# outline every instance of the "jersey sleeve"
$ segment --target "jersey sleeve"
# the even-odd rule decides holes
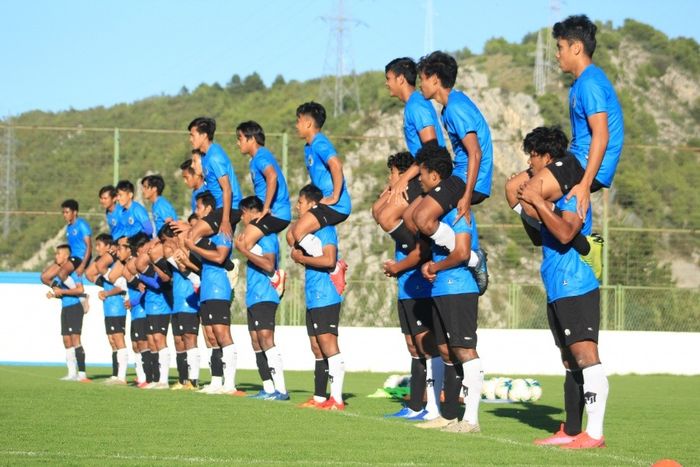
[[[83,220],[80,225],[81,232],[83,237],[92,235],[92,231],[90,226],[89,223]]]
[[[579,96],[585,116],[588,117],[595,114],[607,111],[607,102],[605,89],[598,83],[591,79],[582,81],[580,89]]]
[[[337,247],[338,243],[336,229],[331,227],[332,228],[327,227],[320,230],[315,233],[321,242],[323,247],[330,245]]]
[[[469,132],[476,132],[476,122],[473,116],[465,105],[450,109],[449,105],[447,109],[450,116],[450,124],[452,133],[458,136],[461,141]]]
[[[215,176],[217,180],[226,175],[228,175],[228,171],[224,161],[222,157],[213,157],[210,162],[209,168]]]
[[[314,145],[314,152],[323,160],[324,164],[328,165],[328,161],[332,158],[337,156],[336,149],[331,142],[326,140],[322,140],[315,144]]]
[[[417,104],[411,107],[408,112],[408,119],[412,124],[417,131],[421,131],[426,128],[430,126],[435,126],[435,121],[431,109],[429,109],[424,105]],[[438,131],[437,127],[434,131]]]

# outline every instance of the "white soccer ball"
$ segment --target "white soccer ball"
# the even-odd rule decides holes
[[[522,402],[527,401],[531,398],[530,388],[526,380],[522,379],[516,379],[511,382],[511,386],[508,393],[508,397],[510,400]]]
[[[500,378],[496,385],[495,394],[497,399],[508,400],[508,395],[511,385],[512,380],[509,378]]]
[[[410,385],[411,375],[401,375],[398,384],[399,387],[407,387]]]
[[[495,391],[497,382],[495,378],[483,381],[481,394],[483,399],[490,400],[496,400]]]
[[[542,388],[540,384],[537,380],[531,379],[527,379],[530,391],[530,401],[536,401],[540,399],[542,395]]]
[[[385,381],[383,385],[384,388],[394,388],[398,387],[402,379],[402,375],[393,374],[395,375],[390,375]]]

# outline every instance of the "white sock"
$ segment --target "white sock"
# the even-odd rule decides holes
[[[200,284],[201,284],[201,280],[200,276],[193,272],[190,272],[187,276],[188,280],[192,283],[195,288],[199,288]]]
[[[75,347],[71,347],[66,349],[66,361],[68,372],[68,377],[75,377],[77,374],[77,361],[75,353]]]
[[[236,391],[235,382],[237,356],[235,344],[231,344],[222,348],[222,362],[224,366],[223,372],[224,376],[224,391]]]
[[[437,245],[447,248],[450,252],[454,250],[455,246],[455,234],[453,230],[444,222],[440,222],[437,229],[434,234],[429,237],[434,240]]]
[[[523,211],[522,207],[519,203],[511,209],[515,212],[522,217],[522,219],[529,225],[537,230],[541,229],[541,222],[535,219],[528,215]]]
[[[439,407],[440,395],[444,380],[444,366],[440,356],[426,359],[426,378],[427,382],[426,387],[427,400],[426,407],[427,412],[432,415],[439,415],[440,413]]]
[[[319,238],[312,234],[307,234],[298,242],[300,247],[302,247],[306,252],[308,254],[313,257],[319,257],[323,255],[322,247],[322,243]]]
[[[476,252],[473,250],[471,250],[470,255],[467,266],[470,268],[474,268],[478,265],[479,259]]]
[[[78,378],[81,379],[85,379],[87,378],[86,373],[85,371],[78,371]]]
[[[267,380],[263,381],[263,391],[269,394],[273,393],[275,390],[275,385],[272,379]]]
[[[213,388],[221,388],[222,386],[222,377],[220,376],[212,376],[211,379],[210,384],[209,386]]]
[[[176,261],[175,260],[173,256],[167,258],[167,262],[171,264],[175,269],[179,269],[179,267]]]
[[[200,359],[199,350],[196,346],[186,351],[187,355],[188,369],[188,379],[193,380],[199,380],[200,366]]]
[[[609,383],[601,363],[582,370],[584,382],[583,386],[586,412],[587,418],[586,432],[591,438],[600,439],[603,435],[603,424],[607,398],[609,391]]]
[[[118,374],[117,378],[123,381],[126,381],[126,377],[128,362],[128,354],[126,348],[121,348],[117,350]]]
[[[105,280],[109,282],[109,275],[111,272],[111,268],[108,268],[107,270],[102,276]]]
[[[136,375],[137,381],[140,383],[145,382],[146,380],[145,372],[143,368],[142,353],[146,351],[141,351],[143,352],[135,353],[134,356]]]
[[[464,375],[462,384],[466,393],[465,400],[465,410],[463,420],[473,425],[478,424],[478,410],[481,397],[481,392],[484,376],[480,357],[461,364]]]
[[[279,350],[276,346],[274,346],[264,352],[267,359],[275,389],[279,392],[285,394],[287,393],[282,362],[281,354]]]
[[[343,402],[342,393],[345,371],[345,365],[341,353],[328,357],[329,373],[329,377],[331,389],[331,396],[336,402],[341,403]]]
[[[76,283],[75,282],[71,276],[69,276],[63,281],[62,281],[65,286],[69,289],[72,289],[76,287]]]
[[[258,256],[262,256],[263,255],[263,251],[261,246],[260,245],[256,243],[250,250],[251,253]]]
[[[169,371],[170,365],[169,349],[166,347],[158,351],[159,366],[160,372],[160,379],[157,383],[163,383],[168,384]]]

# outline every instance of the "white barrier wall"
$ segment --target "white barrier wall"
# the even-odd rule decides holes
[[[0,363],[63,363],[65,354],[60,334],[60,301],[45,298],[47,287],[38,284],[0,283]],[[651,374],[660,373],[690,375],[700,374],[700,360],[694,358],[700,345],[700,333],[631,332],[615,331],[602,331],[600,338],[600,353],[607,372],[611,374]],[[548,330],[521,330],[483,329],[478,332],[478,348],[486,374],[529,375],[561,374],[562,370],[557,349]],[[409,372],[410,363],[403,336],[398,328],[341,328],[339,340],[348,371]],[[90,310],[84,320],[82,339],[88,364],[100,364],[111,365],[111,351],[105,334],[101,303],[97,297],[98,287],[89,286],[85,289],[90,295]],[[282,353],[285,368],[292,370],[313,370],[314,359],[309,349],[305,326],[282,326],[277,328],[276,342]],[[247,326],[232,326],[232,333],[237,346],[239,368],[256,369]],[[175,360],[174,349],[171,353],[173,367]],[[204,346],[200,334],[200,348]],[[168,337],[172,349],[172,336]]]

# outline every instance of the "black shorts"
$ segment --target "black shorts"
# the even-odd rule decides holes
[[[82,331],[82,327],[84,314],[84,310],[81,304],[79,303],[62,308],[60,320],[61,320],[61,335],[66,336],[75,334],[80,335]]]
[[[219,231],[223,214],[223,207],[216,209],[212,211],[206,216],[202,220],[206,222],[210,227],[215,234]],[[235,232],[236,226],[240,220],[242,213],[240,209],[231,208],[230,213],[230,221],[232,232]]]
[[[231,302],[228,300],[208,300],[200,303],[200,314],[202,325],[230,325],[231,321],[230,314],[230,310]]]
[[[477,342],[478,293],[465,293],[433,297],[433,324],[437,344],[447,344],[451,347],[476,348]]]
[[[69,260],[72,264],[74,268],[75,269],[76,269],[82,264],[83,258],[75,256],[70,256]],[[89,257],[86,263],[86,268],[89,263],[90,263],[90,259]]]
[[[193,313],[179,312],[171,315],[171,323],[172,331],[174,336],[181,336],[185,334],[191,334],[198,335],[199,327],[199,318],[198,313]]]
[[[247,317],[248,331],[269,330],[275,331],[275,321],[278,304],[273,302],[265,301],[267,302],[260,302],[253,305],[247,309]]]
[[[448,178],[443,180],[426,195],[430,196],[442,207],[444,214],[456,208],[458,202],[464,194],[466,186],[464,181],[463,181],[458,177],[453,175]]]
[[[407,191],[408,204],[410,205],[414,200],[423,195],[423,190],[419,180],[419,176],[417,176],[411,179],[410,179],[408,183],[406,193]]]
[[[130,333],[131,341],[147,341],[148,327],[147,318],[138,318],[131,321]]]
[[[105,323],[105,330],[107,335],[118,334],[125,334],[126,316],[121,316],[119,317],[105,317],[104,321]]]
[[[398,300],[398,313],[401,330],[403,334],[415,336],[424,332],[429,331],[433,328],[432,307],[432,299],[428,298],[420,299],[402,299]]]
[[[597,342],[600,322],[600,293],[598,288],[580,296],[563,298],[547,304],[547,315],[549,324],[556,346],[560,348],[566,347],[574,343],[586,340]]]
[[[581,181],[585,171],[578,160],[574,155],[569,153],[564,157],[549,164],[546,167],[552,174],[559,185],[562,194],[567,194],[576,185]],[[591,193],[596,192],[605,187],[595,178],[590,188]],[[531,171],[527,171],[529,175],[532,176]]]
[[[284,220],[273,216],[268,213],[263,217],[259,219],[251,221],[250,224],[256,227],[265,235],[273,233],[278,233],[282,231],[290,224],[290,220]]]
[[[322,229],[324,226],[334,226],[346,220],[350,216],[347,214],[342,214],[327,205],[319,202],[308,211],[317,219]]]
[[[329,305],[329,306],[307,309],[306,320],[307,334],[310,336],[315,336],[328,333],[338,336],[338,329],[341,305],[340,303]]]
[[[167,336],[170,319],[171,314],[165,314],[161,315],[146,315],[148,329],[147,330],[148,334],[155,334],[159,333]]]

